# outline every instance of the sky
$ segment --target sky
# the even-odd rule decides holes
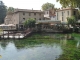
[[[48,2],[56,5],[55,6],[55,7],[60,8],[62,6],[57,2],[55,1],[57,0],[0,0],[3,1],[6,6],[11,7],[23,9],[32,9],[33,8],[35,10],[41,10],[41,6],[45,3]]]

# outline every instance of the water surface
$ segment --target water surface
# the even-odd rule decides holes
[[[3,60],[61,60],[63,59],[66,60],[64,59],[68,60],[66,59],[71,60],[75,60],[73,59],[77,60],[80,59],[80,39],[78,34],[78,36],[76,35],[75,37],[75,34],[35,34],[26,39],[18,40],[1,40],[0,43],[0,59]],[[76,54],[76,57],[73,56]]]

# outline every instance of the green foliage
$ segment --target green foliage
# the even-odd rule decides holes
[[[76,7],[80,8],[80,0],[57,0],[55,1],[60,2],[60,4],[64,7],[71,6],[72,7]]]
[[[50,3],[46,2],[48,3],[43,4],[42,6],[42,10],[46,10],[50,8],[54,8],[54,4]]]
[[[76,22],[77,22],[75,17],[73,16],[69,17],[67,17],[68,24],[72,24],[70,25],[74,26]]]
[[[14,8],[12,7],[8,7],[7,11],[8,15],[9,13],[13,13],[14,12]]]
[[[6,15],[7,10],[5,5],[3,4],[1,5],[0,6],[0,24],[4,22],[4,19]]]
[[[35,25],[36,20],[32,18],[30,18],[28,19],[24,22],[24,26],[27,27],[31,28],[36,26]]]

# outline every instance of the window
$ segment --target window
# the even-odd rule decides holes
[[[25,20],[25,18],[22,19]]]
[[[58,11],[57,13],[57,21],[58,19]]]
[[[63,17],[63,13],[62,11],[62,15]]]
[[[55,12],[54,13],[55,15]]]
[[[25,15],[24,11],[23,14],[24,15]]]
[[[67,11],[68,17],[69,15],[69,11]]]
[[[38,19],[41,20],[41,18]]]
[[[33,14],[36,15],[36,13]]]
[[[29,13],[29,16],[31,16],[31,13]]]
[[[73,11],[73,15],[76,15],[76,11]]]
[[[63,22],[63,18],[62,16],[62,20]]]

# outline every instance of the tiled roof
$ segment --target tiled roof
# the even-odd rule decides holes
[[[15,12],[42,12],[42,13],[44,12],[40,10],[36,10],[24,9],[15,9],[14,13]]]
[[[77,10],[79,9],[71,8],[68,8],[64,9],[59,9],[55,12],[61,11],[70,10]]]

